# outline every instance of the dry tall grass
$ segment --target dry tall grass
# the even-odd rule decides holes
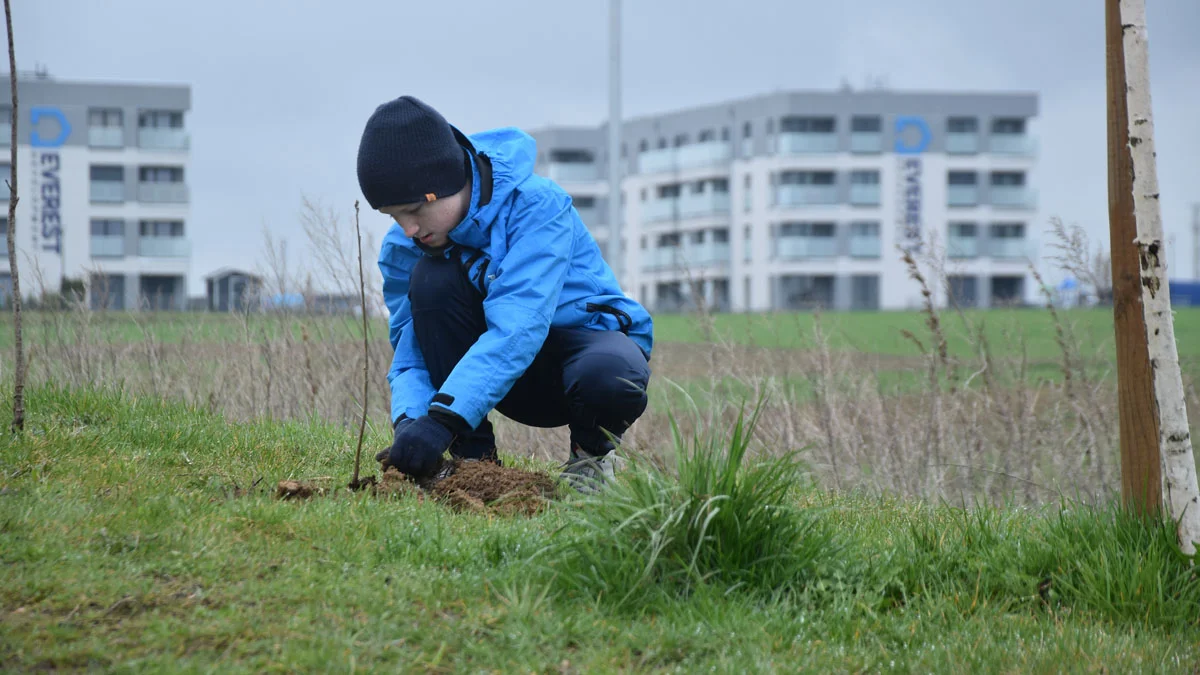
[[[819,319],[805,349],[770,349],[718,334],[703,311],[696,317],[711,342],[701,345],[659,343],[653,361],[652,397],[656,402],[626,435],[625,451],[651,457],[672,447],[668,414],[663,404],[677,383],[685,383],[702,403],[692,410],[678,404],[672,412],[683,423],[696,416],[732,423],[741,407],[763,399],[757,438],[762,452],[804,451],[817,481],[832,489],[883,492],[955,501],[1000,500],[1034,503],[1070,498],[1097,500],[1119,489],[1115,387],[1108,354],[1082,354],[1069,326],[1048,303],[1056,321],[1061,354],[1058,378],[1037,377],[1023,348],[997,355],[982,329],[959,311],[944,317],[933,301],[933,284],[947,281],[910,257],[909,270],[928,297],[925,334],[908,336],[914,347],[910,358],[836,350]],[[364,364],[373,374],[369,419],[375,438],[388,434],[388,387],[385,375],[392,356],[382,315],[372,316],[370,349],[365,365],[359,319],[290,313],[242,313],[233,318],[202,314],[163,317],[146,314],[105,315],[79,308],[72,312],[34,313],[29,350],[29,383],[113,387],[131,394],[171,397],[221,414],[229,419],[328,420],[357,431]],[[564,460],[569,443],[566,429],[529,429],[493,415],[503,451],[549,459]],[[958,358],[946,350],[946,330],[961,332],[973,348],[971,358]],[[132,322],[136,340],[112,340],[112,321]],[[1195,383],[1187,382],[1191,415],[1200,413]],[[894,371],[919,372],[903,386],[894,383]],[[1023,338],[1015,328],[1005,341],[1021,346]],[[340,273],[342,258],[326,262],[332,272]],[[336,248],[337,235],[328,235],[324,245]],[[308,210],[318,225],[322,217],[316,208]],[[158,336],[169,333],[178,336],[168,344]],[[786,319],[779,319],[778,331],[789,330]],[[238,337],[229,339],[231,320]]]

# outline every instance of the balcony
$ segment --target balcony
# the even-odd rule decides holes
[[[146,149],[169,150],[187,150],[190,144],[187,132],[180,128],[162,127],[144,127],[138,129],[138,144],[140,148]]]
[[[182,237],[165,237],[143,236],[138,239],[138,250],[139,256],[161,258],[187,258],[190,254],[189,241]]]
[[[881,196],[881,189],[879,184],[851,184],[849,198],[850,204],[857,206],[876,206],[880,204]]]
[[[946,134],[946,152],[949,154],[978,154],[979,146],[978,134],[974,132],[950,132]]]
[[[187,184],[180,182],[141,182],[138,187],[138,201],[145,203],[187,204],[189,200]]]
[[[92,235],[90,238],[90,253],[91,257],[124,257],[125,253],[125,237],[122,235]]]
[[[125,184],[121,181],[106,181],[92,180],[90,183],[90,201],[94,203],[123,203],[125,200]]]
[[[675,150],[671,148],[664,148],[662,149],[652,150],[640,153],[638,157],[638,169],[639,173],[646,174],[669,172],[674,171],[676,167],[676,157]]]
[[[821,154],[838,152],[838,137],[836,133],[789,132],[779,134],[779,154]]]
[[[552,162],[548,165],[547,176],[558,183],[569,183],[592,182],[598,180],[598,172],[595,163],[577,162]]]
[[[979,188],[975,185],[948,185],[948,206],[955,207],[968,207],[977,206],[979,202]]]
[[[731,257],[730,245],[726,242],[711,242],[686,248],[684,252],[684,259],[688,265],[703,266],[717,264],[729,264]]]
[[[837,187],[833,185],[782,185],[776,188],[776,205],[784,207],[818,205],[833,205],[838,203]]]
[[[1036,207],[1036,196],[1032,190],[1024,186],[994,185],[990,187],[989,201],[991,205],[1004,208],[1027,209],[1032,209]]]
[[[712,242],[708,243],[684,247],[665,247],[649,250],[641,265],[644,271],[658,271],[689,267],[697,267],[721,264],[728,264],[731,256],[730,247],[727,242]]]
[[[1016,259],[1021,260],[1030,257],[1030,244],[1025,238],[1009,237],[992,239],[989,241],[988,248],[989,255],[994,258],[1009,259]]]
[[[88,133],[88,142],[90,147],[97,148],[124,148],[124,129],[121,127],[106,127],[94,126],[89,128]]]
[[[850,136],[850,152],[858,154],[873,154],[882,152],[883,142],[883,137],[881,133],[877,132],[853,132]]]
[[[652,222],[657,222],[676,219],[678,216],[678,199],[672,198],[665,199],[657,199],[645,202],[642,207],[642,221],[647,223]]]
[[[824,258],[837,257],[837,241],[835,237],[780,236],[777,240],[776,257],[783,260],[810,258]]]
[[[732,159],[732,150],[729,143],[720,141],[708,141],[679,147],[675,149],[675,166],[679,169],[684,169],[726,164]]]
[[[880,258],[882,247],[880,237],[876,236],[851,236],[848,241],[850,257],[859,258]]]
[[[588,207],[575,207],[578,214],[582,222],[590,228],[595,227],[599,222],[599,212],[598,208],[594,206]]]
[[[989,139],[989,149],[991,153],[1018,156],[1031,157],[1036,154],[1037,144],[1035,139],[1024,134],[994,134]]]
[[[950,235],[947,240],[947,253],[948,257],[957,259],[976,258],[979,254],[979,250],[978,237],[972,236],[971,237]]]
[[[678,201],[678,217],[687,218],[726,214],[730,214],[730,196],[728,192],[720,192],[711,191],[703,193],[682,195]]]

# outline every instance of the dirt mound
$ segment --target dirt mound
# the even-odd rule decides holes
[[[378,480],[372,475],[359,482],[364,487],[369,487],[372,495],[383,498],[416,493],[417,499],[423,499],[427,493],[461,512],[491,513],[504,516],[534,515],[543,511],[556,494],[556,483],[547,474],[502,466],[488,462],[456,462],[446,466],[437,478],[419,483],[413,481],[393,468],[387,467]],[[284,480],[277,484],[276,497],[283,500],[304,500],[316,497],[354,494],[351,490],[330,489],[309,481]]]
[[[556,485],[550,477],[543,473],[502,466],[488,462],[456,462],[449,475],[432,486],[431,492],[457,510],[479,512],[489,511],[504,515],[531,515],[541,512],[556,493]]]

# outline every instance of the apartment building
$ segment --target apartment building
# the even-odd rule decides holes
[[[1038,152],[1028,129],[1039,104],[1035,94],[924,93],[847,91],[778,93],[623,121],[621,167],[623,255],[619,267],[625,289],[654,311],[678,311],[704,303],[721,311],[904,309],[919,306],[921,295],[902,261],[902,250],[938,259],[947,273],[948,293],[937,284],[937,302],[978,308],[1021,302],[1035,293],[1027,262],[1038,254],[1031,230],[1038,200],[1031,179]],[[607,255],[611,215],[607,184],[607,127],[546,128],[532,133],[539,143],[538,172],[557,180],[570,192],[583,219]]]
[[[190,87],[115,83],[64,82],[44,76],[18,77],[19,118],[14,120],[10,106],[0,108],[0,175],[8,176],[12,124],[17,124],[19,186],[16,238],[23,295],[58,292],[64,282],[83,281],[93,309],[184,309],[190,268],[188,168],[190,141],[184,120],[190,108]],[[6,263],[0,273],[0,296],[11,297],[11,277]],[[0,204],[4,213],[0,233],[7,232],[7,204]]]

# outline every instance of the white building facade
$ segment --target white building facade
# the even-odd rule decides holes
[[[18,135],[18,199],[15,235],[23,296],[59,292],[67,283],[83,281],[90,307],[113,309],[184,309],[190,265],[188,168],[190,141],[184,122],[190,107],[190,87],[66,82],[40,77],[18,79],[19,115],[13,120],[8,91],[0,105],[0,174],[6,178],[10,171],[11,124],[16,124]],[[0,295],[11,297],[11,277],[6,259],[0,267]],[[4,233],[8,228],[7,203],[1,204]]]
[[[857,310],[914,308],[922,302],[918,286],[910,279],[900,250],[911,250],[920,261],[933,256],[945,269],[947,284],[933,283],[938,305],[952,299],[962,307],[987,307],[1033,300],[1035,290],[1028,263],[1038,256],[1032,230],[1037,211],[1031,176],[1036,164],[1036,143],[1027,130],[1037,111],[1037,95],[869,92],[781,93],[623,122],[623,260],[619,267],[624,288],[654,311],[680,311],[698,305],[699,297],[717,311]],[[572,195],[583,218],[607,254],[608,224],[606,129],[552,128],[534,132],[539,148],[538,172],[556,179]]]

